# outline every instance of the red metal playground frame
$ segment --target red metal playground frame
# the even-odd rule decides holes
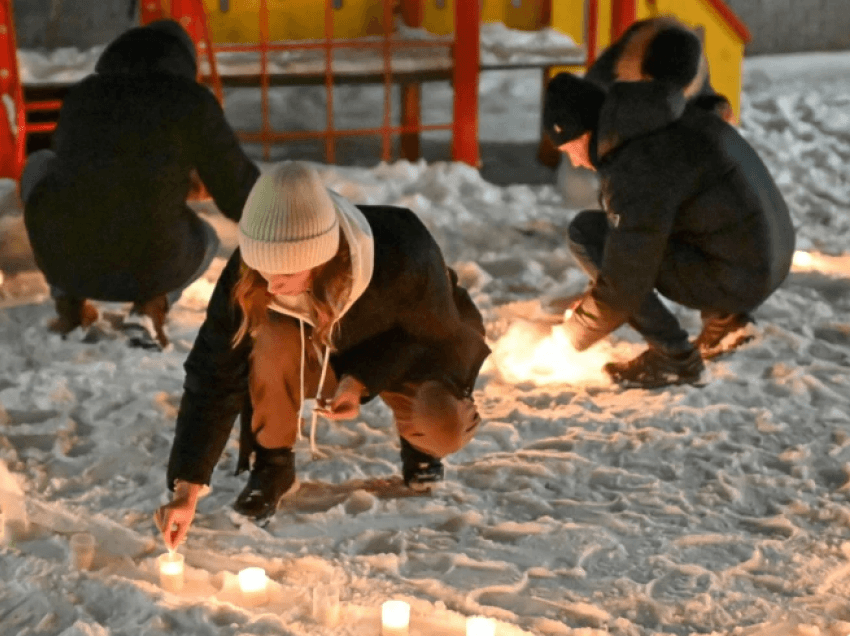
[[[392,23],[394,6],[399,3],[402,16],[409,26],[421,26],[425,0],[382,0],[384,36],[370,39],[336,39],[333,34],[333,0],[325,0],[325,36],[322,40],[269,42],[269,12],[266,0],[259,0],[260,40],[258,44],[214,44],[211,40],[203,0],[171,0],[169,12],[164,11],[161,0],[141,0],[140,21],[144,24],[167,16],[180,22],[193,38],[200,61],[206,60],[208,72],[199,78],[210,86],[219,99],[223,101],[225,80],[219,73],[215,57],[218,52],[235,51],[259,53],[260,70],[258,76],[249,80],[260,86],[262,117],[260,131],[240,132],[243,141],[260,143],[267,159],[270,146],[276,143],[311,138],[324,138],[326,162],[335,163],[335,139],[347,136],[381,136],[383,160],[391,160],[392,138],[399,135],[402,157],[416,159],[419,153],[419,136],[423,131],[446,130],[452,131],[452,159],[477,166],[479,162],[478,131],[478,84],[480,69],[480,2],[458,0],[454,3],[456,29],[453,37],[411,41],[393,37]],[[315,131],[275,131],[271,127],[268,94],[274,78],[269,71],[269,53],[295,49],[324,50],[325,70],[320,80],[327,90],[327,129]],[[11,0],[0,0],[0,102],[5,106],[0,111],[0,177],[19,179],[25,161],[27,136],[34,133],[51,133],[56,122],[27,122],[28,113],[59,110],[62,100],[25,101],[17,60],[17,52]],[[378,49],[383,62],[381,71],[362,81],[384,84],[384,120],[380,127],[349,130],[335,129],[333,112],[333,88],[340,78],[334,74],[332,64],[334,51],[345,49]],[[448,123],[423,125],[420,118],[420,93],[422,77],[409,76],[401,79],[392,67],[393,53],[407,47],[417,48],[440,47],[450,50],[451,68],[447,76],[454,88],[453,119]],[[611,35],[615,39],[634,21],[636,0],[613,0]],[[587,66],[595,60],[598,21],[598,0],[587,0]],[[401,124],[392,125],[390,99],[393,82],[401,86]],[[9,112],[9,126],[4,122],[3,111]]]

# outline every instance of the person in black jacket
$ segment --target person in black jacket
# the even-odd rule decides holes
[[[649,348],[633,361],[606,364],[605,369],[615,382],[646,387],[698,381],[704,368],[703,359],[736,347],[745,340],[745,326],[752,321],[751,313],[780,286],[790,270],[796,237],[787,205],[768,171],[752,147],[721,117],[688,99],[677,85],[661,81],[615,82],[607,92],[583,78],[563,72],[548,85],[544,106],[544,126],[554,142],[573,162],[599,171],[603,210],[579,212],[568,227],[572,252],[590,277],[590,287],[564,324],[575,348],[582,351],[627,322],[647,340]],[[701,311],[704,328],[693,343],[655,291],[674,302]]]
[[[185,364],[186,376],[167,473],[167,486],[175,492],[172,502],[157,510],[156,519],[169,547],[181,542],[193,518],[196,502],[224,448],[237,413],[241,414],[242,430],[237,473],[248,468],[250,454],[255,455],[248,482],[233,506],[241,513],[261,521],[274,513],[283,495],[296,484],[293,449],[305,403],[310,411],[333,420],[355,418],[361,404],[379,395],[392,409],[401,439],[402,474],[407,486],[424,489],[444,476],[441,458],[463,447],[473,437],[480,420],[471,394],[483,360],[489,355],[481,315],[446,263],[434,238],[411,210],[391,206],[355,205],[324,187],[315,169],[299,162],[285,162],[262,174],[250,194],[238,228],[239,247],[225,268],[210,300],[207,316]]]
[[[50,285],[58,316],[50,328],[64,335],[97,319],[97,310],[86,299],[132,303],[131,316],[148,317],[160,346],[168,344],[163,325],[169,308],[191,282],[203,274],[220,245],[214,229],[185,204],[196,173],[223,214],[236,222],[259,171],[242,150],[214,95],[196,81],[197,66],[193,41],[177,22],[165,20],[126,31],[104,49],[94,73],[71,88],[63,102],[51,149],[32,154],[21,178],[25,225],[37,264]]]

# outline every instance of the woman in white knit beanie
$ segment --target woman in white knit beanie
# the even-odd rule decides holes
[[[259,178],[247,200],[238,228],[239,247],[220,277],[199,335],[186,363],[185,393],[180,407],[167,478],[175,497],[155,515],[169,547],[183,539],[193,519],[196,502],[225,446],[236,415],[241,415],[240,455],[237,472],[251,468],[249,480],[233,507],[258,521],[273,515],[282,497],[296,485],[293,448],[300,431],[300,420],[312,410],[311,445],[315,456],[315,415],[335,421],[357,417],[360,405],[379,395],[392,409],[400,438],[403,480],[411,488],[427,488],[443,478],[441,458],[463,447],[473,436],[480,421],[471,393],[481,365],[489,353],[481,315],[446,263],[432,235],[411,210],[394,206],[354,205],[324,186],[316,170],[303,163],[287,162],[272,167]]]

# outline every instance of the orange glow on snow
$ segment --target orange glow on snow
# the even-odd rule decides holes
[[[612,347],[605,339],[584,352],[577,352],[570,343],[561,325],[549,325],[517,320],[493,347],[493,363],[504,379],[510,382],[532,382],[538,385],[561,384],[609,384],[609,380],[602,370],[604,364],[613,360]]]
[[[850,277],[850,256],[846,255],[840,256],[833,256],[816,252],[795,251],[793,258],[792,271],[799,272],[817,272],[825,275],[846,278]]]

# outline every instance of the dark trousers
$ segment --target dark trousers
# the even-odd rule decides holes
[[[637,312],[629,316],[628,324],[633,328],[653,347],[660,347],[672,350],[683,350],[689,347],[687,331],[683,330],[676,318],[663,303],[655,292],[651,291],[644,298]],[[568,233],[571,251],[580,266],[594,283],[597,279],[602,265],[605,244],[609,231],[607,216],[602,210],[585,210],[576,215],[569,227]]]

